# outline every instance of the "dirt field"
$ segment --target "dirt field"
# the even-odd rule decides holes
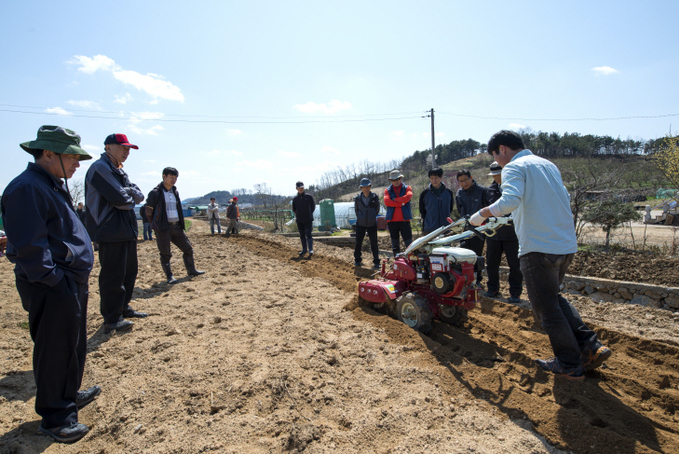
[[[496,301],[470,312],[469,322],[460,328],[436,322],[431,337],[420,335],[396,320],[356,305],[356,281],[370,277],[369,269],[354,269],[352,251],[316,243],[313,259],[297,259],[298,241],[249,231],[234,238],[211,236],[206,224],[197,220],[189,236],[196,250],[197,265],[209,273],[189,280],[177,255],[173,260],[179,284],[165,285],[154,241],[139,243],[140,269],[132,307],[151,313],[126,334],[105,335],[98,309],[97,264],[90,279],[89,351],[83,387],[101,384],[104,392],[79,415],[92,431],[75,445],[59,445],[36,433],[40,421],[33,409],[32,346],[14,282],[11,263],[0,259],[0,453],[187,453],[210,452],[247,453],[373,453],[679,453],[679,313],[641,307],[596,303],[584,297],[568,296],[615,354],[600,371],[588,373],[585,382],[572,383],[537,370],[533,358],[552,356],[548,340],[535,323],[530,310]],[[657,258],[626,254],[607,265],[595,254],[580,254],[572,269],[606,277],[678,285],[677,260],[664,262],[660,273]]]

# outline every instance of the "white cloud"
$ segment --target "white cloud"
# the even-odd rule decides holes
[[[81,148],[82,148],[89,152],[93,152],[102,151],[103,149],[103,145],[99,146],[87,144],[81,144]]]
[[[334,148],[329,146],[325,146],[321,149],[321,153],[328,155],[339,155],[342,153],[341,152]]]
[[[242,152],[235,150],[224,150],[214,149],[210,151],[205,151],[201,152],[202,154],[207,156],[210,157],[215,157],[225,155],[231,155],[238,156],[243,155],[243,152]]]
[[[391,135],[393,141],[394,140],[402,140],[404,136],[405,132],[406,131],[401,130],[399,131],[393,131],[388,134]]]
[[[156,125],[152,127],[144,129],[140,128],[133,123],[128,126],[130,131],[138,135],[158,135],[158,131],[162,131],[165,129],[160,125]]]
[[[276,152],[278,153],[278,154],[286,158],[297,158],[301,157],[301,154],[296,152],[288,152],[280,150]]]
[[[241,131],[237,129],[227,129],[227,133],[232,136],[237,136],[242,134],[242,131]]]
[[[68,63],[79,65],[78,71],[91,75],[99,71],[107,71],[111,73],[115,79],[127,85],[131,85],[139,90],[147,93],[153,98],[151,102],[155,104],[160,99],[183,102],[184,97],[179,88],[161,76],[153,73],[142,74],[131,70],[125,70],[114,62],[112,59],[103,55],[97,55],[92,58],[84,56],[76,56]],[[125,103],[127,98],[120,98],[116,96],[116,102]]]
[[[97,70],[112,71],[116,68],[115,62],[111,59],[103,55],[96,55],[92,58],[84,56],[75,56],[71,63],[81,65],[77,70],[88,74],[94,74]]]
[[[72,115],[72,113],[67,111],[64,109],[60,107],[55,107],[51,108],[46,108],[45,111],[46,113],[55,114],[63,116],[67,116]]]
[[[127,92],[124,96],[120,96],[116,95],[114,101],[114,102],[122,104],[125,104],[129,101],[133,100],[133,97],[128,93]]]
[[[255,168],[261,170],[271,170],[275,168],[276,164],[268,160],[259,159],[257,160],[248,160],[240,161],[235,164],[236,169],[240,168],[238,167]]]
[[[142,121],[149,120],[157,120],[163,117],[165,113],[157,112],[130,112],[130,120],[134,123],[138,123]]]
[[[599,76],[601,75],[606,76],[619,73],[619,71],[611,67],[607,66],[602,66],[600,67],[596,67],[592,68],[592,70],[595,74],[595,76]]]
[[[341,110],[346,110],[352,107],[351,103],[346,101],[344,102],[337,100],[331,100],[328,104],[322,103],[307,102],[306,104],[300,104],[293,106],[298,110],[305,113],[315,113],[319,112],[327,115],[334,114]]]
[[[510,123],[507,127],[511,130],[518,130],[525,129],[526,127],[526,125],[522,125],[517,123]]]
[[[84,108],[93,109],[99,109],[99,107],[97,103],[93,101],[85,100],[78,101],[74,100],[71,100],[67,101],[68,104]]]

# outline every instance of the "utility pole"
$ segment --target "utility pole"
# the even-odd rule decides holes
[[[432,144],[431,151],[431,161],[432,169],[436,168],[435,145],[434,121],[434,120],[434,111],[433,107],[430,111],[429,115],[426,115],[421,118],[431,117],[431,140]]]

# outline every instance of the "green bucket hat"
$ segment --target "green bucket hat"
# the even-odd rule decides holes
[[[80,155],[78,160],[88,160],[93,158],[85,150],[80,147],[80,136],[71,130],[56,126],[45,125],[40,127],[35,141],[25,142],[20,144],[21,148],[30,153],[34,150],[49,150],[55,153],[62,154],[69,154]]]

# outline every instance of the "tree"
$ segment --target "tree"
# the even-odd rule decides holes
[[[69,180],[69,191],[72,201],[75,207],[80,202],[84,202],[84,182],[81,178],[77,180]]]
[[[622,202],[619,196],[602,200],[592,206],[589,207],[582,217],[585,222],[600,226],[606,234],[604,249],[608,250],[611,230],[620,226],[627,222],[636,221],[641,220],[642,216],[634,207],[632,204]]]
[[[679,189],[679,135],[675,136],[668,135],[659,145],[659,146],[653,154],[653,161],[658,167],[673,187],[672,189]]]

